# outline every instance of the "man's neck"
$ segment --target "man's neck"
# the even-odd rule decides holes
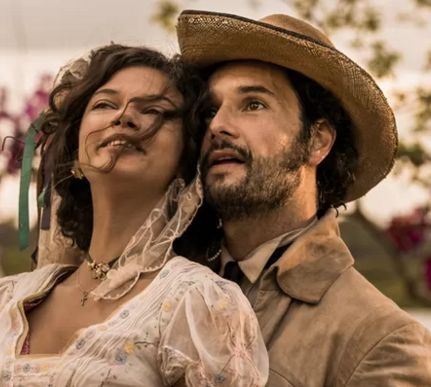
[[[307,210],[302,209],[298,212],[290,206],[286,206],[281,208],[251,217],[235,220],[223,221],[224,237],[224,243],[231,256],[236,260],[241,261],[253,250],[265,242],[285,233],[307,226],[315,216],[316,212],[316,208],[311,208]]]

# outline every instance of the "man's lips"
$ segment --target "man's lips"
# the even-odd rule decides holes
[[[240,154],[234,150],[228,149],[222,149],[220,150],[215,150],[211,152],[208,158],[208,169],[218,166],[231,165],[238,165],[246,163],[244,159]]]

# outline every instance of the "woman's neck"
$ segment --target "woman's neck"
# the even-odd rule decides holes
[[[151,212],[163,198],[163,194],[142,195],[136,195],[136,192],[110,192],[106,190],[99,190],[92,187],[93,207],[93,229],[89,252],[92,258],[97,262],[107,262],[120,255],[123,251],[129,241]]]

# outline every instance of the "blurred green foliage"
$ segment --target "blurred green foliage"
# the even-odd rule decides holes
[[[180,11],[179,7],[175,1],[167,0],[161,0],[157,5],[155,13],[153,15],[152,20],[162,26],[166,30],[171,32],[175,31],[176,18]]]
[[[19,250],[18,245],[18,233],[16,228],[12,221],[11,221],[0,224],[0,266],[5,275],[14,274],[25,271],[29,271],[31,268],[31,257],[32,249],[30,248],[23,250]],[[31,234],[32,246],[34,246],[35,238],[34,230]]]

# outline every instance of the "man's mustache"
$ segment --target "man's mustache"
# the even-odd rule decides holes
[[[229,149],[233,150],[240,155],[243,160],[245,164],[249,164],[251,162],[252,158],[251,152],[245,148],[241,147],[230,142],[224,139],[219,139],[212,141],[210,146],[206,153],[202,155],[200,161],[200,165],[202,172],[203,177],[205,177],[209,168],[209,158],[212,152],[218,150],[224,150]]]

